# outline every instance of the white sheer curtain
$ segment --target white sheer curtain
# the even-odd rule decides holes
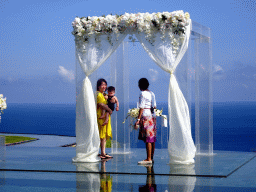
[[[196,182],[196,178],[195,176],[191,177],[187,176],[186,177],[182,176],[169,176],[168,183],[169,187],[169,191],[189,192],[193,192],[195,187]],[[181,165],[170,165],[170,174],[174,174],[179,175],[177,174],[190,175],[195,175],[195,164],[183,165],[179,164]]]
[[[82,69],[86,76],[83,82],[82,89],[77,97],[76,108],[76,156],[71,160],[74,162],[96,162],[101,159],[97,156],[99,151],[100,141],[97,120],[95,100],[93,91],[90,79],[87,77],[91,74],[103,64],[107,59],[117,48],[123,40],[127,34],[120,34],[117,39],[114,33],[111,35],[92,35],[89,39],[88,43],[76,41],[76,56]]]
[[[76,164],[76,171],[79,172],[88,172],[86,173],[76,173],[76,192],[83,192],[85,191],[90,192],[99,192],[100,190],[101,185],[100,180],[100,174],[98,174],[99,170],[99,164],[97,163],[80,163]],[[91,173],[88,173],[89,172]],[[94,172],[96,173],[93,173]]]
[[[164,39],[161,39],[162,34],[158,33],[155,37],[155,42],[152,44],[145,38],[147,36],[143,33],[136,34],[136,36],[142,45],[145,50],[154,61],[158,65],[166,72],[170,73],[170,78],[168,100],[168,106],[169,128],[170,126],[169,135],[168,148],[170,160],[170,164],[187,164],[194,163],[194,158],[196,149],[191,135],[191,128],[189,112],[188,106],[186,101],[180,89],[175,76],[174,73],[177,66],[181,60],[187,49],[191,30],[191,19],[189,24],[186,28],[185,32],[186,36],[178,52],[177,56],[173,53],[174,49],[170,39],[167,35]]]

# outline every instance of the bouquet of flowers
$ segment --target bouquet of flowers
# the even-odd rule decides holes
[[[162,114],[163,108],[162,110],[156,109],[154,109],[156,116],[162,116]],[[164,118],[165,118],[165,117],[164,116]]]
[[[125,122],[129,116],[130,118],[131,116],[132,121],[133,121],[138,118],[139,113],[139,109],[141,108],[133,108],[128,110],[127,116],[123,123],[125,123]],[[163,116],[161,117],[166,118],[166,116],[164,115],[162,115],[163,108],[162,110],[156,109],[154,109],[154,111],[157,117],[158,116]]]
[[[2,114],[3,112],[3,110],[7,108],[6,99],[7,98],[3,98],[3,94],[0,94],[0,110]]]
[[[133,121],[138,118],[139,112],[139,108],[131,108],[133,109],[129,109],[127,115],[127,116],[123,123],[125,123],[125,122],[129,116],[131,117]]]

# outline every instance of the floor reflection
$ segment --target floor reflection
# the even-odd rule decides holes
[[[111,175],[110,174],[106,174],[106,164],[105,166],[106,162],[110,159],[103,159],[101,162],[101,169],[100,184],[100,192],[111,192],[112,190],[112,185],[113,179]]]
[[[169,186],[169,191],[189,192],[191,192],[194,190],[196,181],[196,177],[194,176],[169,176],[168,184]],[[191,175],[195,175],[195,166],[194,164],[186,165],[176,165],[170,164],[170,173],[173,174],[180,174]]]
[[[86,191],[100,191],[100,174],[96,173],[76,173],[76,190],[77,192]],[[76,163],[76,169],[77,171],[94,172],[99,172],[99,164],[98,162],[96,163]]]
[[[88,172],[86,173],[76,173],[76,188],[78,192],[85,191],[105,192],[111,192],[112,190],[112,185],[113,179],[111,175],[106,173],[106,162],[110,159],[105,159],[101,161],[101,169],[99,166],[99,162],[95,163],[76,163],[76,170],[79,171]]]
[[[4,146],[0,146],[0,169],[5,169],[5,160],[6,162],[5,157],[5,146],[3,147]],[[0,189],[1,191],[1,187],[5,185],[5,171],[0,171]]]
[[[139,192],[155,192],[157,188],[156,183],[155,185],[155,180],[154,169],[152,163],[150,166],[150,164],[148,165],[140,165],[143,166],[147,168],[147,174],[146,185],[140,186],[139,187]]]

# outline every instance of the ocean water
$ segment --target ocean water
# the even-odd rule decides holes
[[[8,104],[8,107],[2,115],[2,120],[0,124],[0,133],[10,133],[43,134],[52,135],[75,136],[75,104]],[[256,151],[256,102],[228,102],[224,103],[213,103],[213,138],[214,150],[239,151]],[[192,135],[194,139],[195,130],[194,123],[194,108],[192,104],[191,112],[192,122],[191,120],[192,128]],[[163,108],[164,114],[167,114],[167,104],[158,104],[159,109]],[[131,107],[135,107],[132,104]]]

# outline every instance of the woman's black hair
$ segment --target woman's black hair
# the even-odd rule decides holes
[[[107,81],[104,79],[102,78],[98,80],[97,83],[97,91],[99,91],[99,87],[101,86],[102,82],[105,82],[107,86]]]
[[[141,78],[138,83],[138,85],[141,90],[145,90],[148,89],[149,85],[149,83],[147,79],[145,78]]]

